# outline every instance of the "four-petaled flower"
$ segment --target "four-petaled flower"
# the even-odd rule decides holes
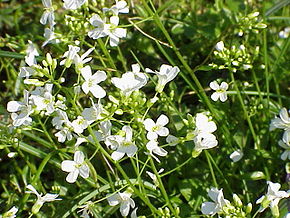
[[[147,135],[147,139],[150,140],[155,140],[158,138],[158,134],[160,136],[165,136],[169,135],[169,131],[168,128],[164,127],[169,121],[168,117],[167,116],[162,114],[163,115],[160,115],[156,122],[156,123],[151,119],[147,118],[143,123],[145,127],[145,128],[148,132]]]
[[[138,149],[134,142],[132,142],[132,128],[129,126],[123,126],[122,131],[126,132],[125,133],[125,137],[123,137],[119,135],[116,135],[111,139],[117,143],[117,147],[116,151],[113,152],[111,156],[113,160],[120,160],[126,153],[128,157],[132,157],[136,153]]]
[[[202,213],[206,215],[210,215],[213,216],[217,213],[221,212],[223,207],[227,204],[231,203],[230,202],[224,198],[222,189],[218,190],[217,188],[211,188],[208,192],[208,196],[215,202],[208,202],[202,203],[201,210]]]
[[[24,90],[24,102],[14,101],[9,101],[7,105],[7,110],[8,112],[12,112],[11,117],[13,121],[13,126],[29,125],[32,121],[32,119],[29,115],[33,113],[32,105],[30,105],[29,100],[29,92],[26,90]]]
[[[55,20],[54,12],[54,8],[53,8],[51,0],[42,0],[42,4],[43,4],[45,10],[40,20],[40,23],[44,25],[49,24],[51,28],[56,24],[54,20]]]
[[[282,153],[281,158],[282,160],[286,160],[289,159],[290,161],[290,131],[285,131],[283,135],[282,141],[281,139],[278,143],[282,148],[287,149]]]
[[[97,84],[99,83],[106,80],[107,76],[105,72],[103,71],[98,71],[94,74],[92,76],[92,71],[90,66],[86,66],[80,70],[83,77],[84,77],[85,81],[82,85],[82,89],[87,95],[89,91],[90,92],[97,98],[101,98],[105,97],[106,93],[104,89],[100,86]]]
[[[74,183],[77,179],[77,178],[80,173],[80,176],[84,178],[88,178],[89,176],[89,168],[87,164],[85,163],[84,159],[85,157],[83,152],[81,151],[76,151],[74,155],[74,160],[66,160],[61,163],[61,169],[66,172],[69,172],[68,176],[66,177],[66,181],[70,183]]]
[[[217,82],[218,81],[214,81],[210,83],[210,88],[216,91],[211,95],[211,99],[214,101],[218,101],[216,100],[220,99],[220,101],[225,102],[227,99],[227,94],[226,90],[228,89],[228,84],[226,82],[222,82],[220,86]]]
[[[45,202],[50,202],[58,200],[62,200],[57,198],[58,196],[58,194],[52,194],[48,193],[43,196],[41,195],[43,194],[39,194],[33,186],[29,184],[26,188],[32,191],[27,193],[33,193],[37,196],[37,200],[35,204],[34,204],[32,208],[32,212],[33,214],[37,214]]]
[[[266,208],[270,206],[272,214],[275,217],[279,217],[279,210],[278,206],[279,202],[282,198],[288,198],[290,195],[290,194],[284,191],[279,191],[279,190],[281,186],[279,183],[274,183],[270,181],[267,181],[268,187],[267,194],[259,198],[256,202],[256,204],[261,204],[261,208],[260,208],[259,212],[263,212]]]
[[[135,207],[135,203],[133,199],[131,199],[131,193],[125,191],[124,193],[120,192],[116,193],[111,196],[109,196],[109,194],[107,199],[110,206],[115,206],[119,204],[120,204],[120,211],[122,216],[126,216],[129,214],[130,208],[130,207],[134,208]]]
[[[286,130],[284,131],[290,130],[290,121],[289,114],[286,108],[282,108],[280,111],[279,116],[281,117],[275,117],[275,118],[271,120],[270,127],[270,131],[271,131],[277,128],[282,129]]]
[[[153,73],[157,75],[158,77],[158,83],[156,87],[156,91],[160,93],[162,92],[166,84],[174,79],[180,71],[180,69],[176,66],[173,67],[169,65],[163,64],[162,64],[160,68],[160,72],[156,71],[155,72],[148,68],[145,69],[145,72],[149,73]]]
[[[160,160],[153,154],[156,154],[160,156],[165,156],[169,153],[166,150],[158,146],[158,141],[154,140],[150,140],[146,145],[146,147],[149,151],[149,153],[156,161],[160,163]]]
[[[129,13],[129,7],[127,6],[127,2],[122,0],[120,1],[116,0],[116,4],[114,5],[110,8],[103,8],[103,12],[107,12],[110,11],[115,15],[117,16],[120,12],[121,13],[125,14]]]
[[[118,27],[119,22],[119,18],[118,16],[114,16],[110,17],[110,23],[106,23],[106,20],[101,18],[99,15],[94,15],[90,18],[90,22],[93,26],[97,27],[96,28],[88,32],[88,36],[91,38],[96,39],[103,37],[109,36],[110,40],[110,46],[117,46],[119,42],[119,38],[125,38],[127,33],[126,29]]]
[[[148,77],[143,73],[140,73],[140,67],[137,63],[136,65],[132,65],[132,72],[127,72],[123,74],[121,78],[115,77],[114,76],[111,80],[114,85],[118,88],[122,90],[120,91],[124,94],[122,95],[128,96],[134,91],[139,90],[139,89],[147,84]]]

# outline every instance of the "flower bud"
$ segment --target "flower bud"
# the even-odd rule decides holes
[[[237,207],[242,207],[243,205],[242,201],[241,200],[238,196],[239,195],[233,194],[233,198],[234,202]]]

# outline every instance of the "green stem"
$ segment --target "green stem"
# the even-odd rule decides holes
[[[239,100],[243,111],[247,121],[252,135],[254,140],[255,148],[256,149],[258,149],[258,144],[256,143],[257,141],[257,137],[250,118],[247,112],[244,102],[237,85],[235,81],[234,75],[232,71],[230,69],[230,75],[232,82],[233,80],[234,86],[235,91],[236,89],[237,95]]]

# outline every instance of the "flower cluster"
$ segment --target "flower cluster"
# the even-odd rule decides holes
[[[267,27],[267,26],[264,22],[263,24],[263,20],[258,17],[260,13],[258,12],[253,12],[245,16],[237,17],[238,29],[237,31],[239,36],[243,36],[245,33],[249,33],[252,32],[258,34],[260,29],[263,29]]]
[[[244,71],[245,70],[251,69],[253,66],[253,61],[258,54],[259,53],[259,49],[258,45],[255,49],[255,50],[254,54],[249,53],[249,52],[243,44],[238,47],[234,45],[230,48],[226,48],[223,41],[221,41],[216,44],[216,50],[214,51],[214,55],[217,60],[217,62],[216,63],[212,63],[208,66],[210,66],[214,69],[218,69],[220,70],[224,69],[233,70],[231,71],[235,72],[238,70]]]
[[[235,218],[236,217],[247,218],[250,213],[252,209],[252,204],[250,203],[245,206],[243,204],[240,198],[235,194],[233,194],[233,203],[224,198],[223,191],[222,189],[212,188],[208,191],[208,196],[210,197],[213,202],[206,202],[202,203],[201,208],[202,213],[206,215],[215,216],[213,215],[217,214],[221,217]]]

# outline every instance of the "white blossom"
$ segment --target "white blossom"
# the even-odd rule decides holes
[[[126,216],[129,214],[130,208],[130,207],[134,208],[135,207],[135,203],[133,199],[131,197],[132,194],[128,192],[119,192],[117,193],[116,193],[111,196],[107,195],[108,197],[107,199],[110,206],[115,206],[119,204],[120,204],[120,211],[122,216]]]
[[[116,0],[116,4],[114,5],[110,8],[103,8],[103,12],[106,12],[111,11],[114,15],[118,15],[120,13],[126,14],[129,13],[129,8],[126,1],[121,0],[121,1]]]
[[[256,204],[261,204],[261,208],[260,208],[259,212],[263,212],[266,208],[270,206],[272,213],[275,217],[278,217],[279,215],[279,210],[278,206],[279,202],[282,198],[289,198],[290,194],[284,191],[279,191],[279,190],[281,187],[282,186],[278,183],[272,183],[271,181],[267,181],[268,187],[267,194],[259,198],[256,202]]]
[[[228,88],[228,84],[226,82],[222,82],[220,86],[217,82],[218,81],[214,81],[210,83],[210,88],[216,91],[211,95],[211,99],[214,101],[218,101],[216,100],[220,99],[220,101],[225,102],[227,99],[227,92],[226,92]]]
[[[35,71],[36,70],[31,67],[22,67],[21,66],[20,71],[18,75],[20,77],[25,77],[26,79],[30,77],[29,76],[33,75]]]
[[[18,213],[18,208],[14,206],[8,211],[6,212],[1,216],[0,214],[0,217],[7,218],[15,218],[16,216],[17,211]]]
[[[125,137],[123,137],[119,135],[114,135],[116,136],[112,139],[118,144],[116,149],[111,155],[112,159],[117,161],[121,159],[126,153],[128,157],[130,157],[134,156],[138,149],[134,142],[132,142],[132,136],[133,132],[131,127],[129,126],[123,126],[121,130],[125,132]]]
[[[208,196],[210,197],[213,202],[206,202],[202,203],[201,210],[202,213],[206,215],[210,215],[213,216],[217,213],[221,212],[222,208],[227,204],[229,204],[229,201],[225,199],[224,198],[222,189],[218,190],[217,188],[211,188],[208,192]]]
[[[198,113],[196,116],[195,121],[196,127],[194,131],[194,135],[195,135],[193,140],[195,144],[194,151],[197,155],[198,154],[203,150],[212,148],[218,145],[218,141],[217,141],[215,136],[212,134],[217,128],[215,123],[209,119],[209,117],[203,113]]]
[[[113,77],[111,80],[114,85],[118,88],[120,89],[123,94],[123,95],[128,96],[134,91],[138,90],[147,84],[147,80],[148,80],[147,76],[144,74],[139,72],[140,68],[139,65],[132,65],[133,72],[127,72],[123,74],[121,78]]]
[[[80,134],[89,126],[89,122],[83,117],[82,116],[78,116],[77,119],[73,120],[71,124],[75,133]]]
[[[36,64],[37,64],[35,56],[39,56],[39,54],[37,50],[35,45],[29,40],[28,39],[28,43],[29,43],[26,49],[25,61],[28,66],[32,66]]]
[[[126,29],[118,27],[119,22],[119,18],[118,16],[114,16],[110,17],[110,23],[106,23],[106,20],[101,18],[99,15],[93,15],[90,21],[91,24],[96,27],[96,28],[88,32],[88,36],[91,38],[96,39],[103,37],[109,36],[110,40],[110,46],[117,46],[119,42],[119,38],[125,38],[127,33]]]
[[[64,2],[64,8],[66,9],[75,10],[81,7],[86,1],[87,0],[63,0]]]
[[[287,28],[283,28],[285,29],[279,32],[279,37],[283,39],[285,39],[289,37],[290,31],[290,27],[285,27]]]
[[[162,64],[160,68],[160,72],[156,71],[155,72],[148,68],[145,69],[145,72],[149,73],[153,73],[157,75],[158,77],[158,83],[156,87],[156,91],[161,93],[163,90],[166,84],[174,79],[180,71],[180,69],[176,66],[173,67],[169,65],[163,64]]]
[[[230,158],[230,160],[231,158],[233,162],[237,162],[242,159],[243,155],[244,155],[242,151],[239,149],[231,153]]]
[[[11,116],[11,117],[13,121],[13,126],[29,125],[32,121],[32,119],[29,115],[33,113],[32,105],[29,104],[29,92],[26,90],[24,90],[24,102],[14,101],[9,101],[7,105],[7,111],[12,113]]]
[[[73,61],[77,55],[77,54],[80,50],[81,49],[77,46],[68,45],[69,49],[70,50],[66,51],[62,57],[65,58],[65,59],[60,62],[60,65],[65,65],[65,67],[69,68],[71,65]]]
[[[51,0],[42,0],[42,3],[44,7],[44,12],[40,20],[40,23],[44,25],[46,25],[47,23],[51,26],[49,27],[53,27],[56,23],[55,24],[54,8],[53,8]]]
[[[76,151],[74,154],[74,160],[66,160],[61,163],[61,169],[66,172],[69,172],[68,176],[66,177],[66,181],[70,183],[74,183],[77,179],[78,175],[79,175],[84,178],[88,178],[89,176],[89,168],[87,164],[85,163],[84,159],[85,157],[82,151]]]
[[[289,159],[290,161],[290,132],[289,130],[284,132],[282,140],[281,140],[278,142],[279,146],[280,146],[286,150],[282,153],[281,158],[281,159],[285,161],[285,160]]]
[[[224,48],[224,43],[225,42],[221,41],[217,43],[215,47],[217,49],[215,50],[222,51]]]
[[[150,140],[146,145],[147,150],[148,148],[149,153],[156,161],[160,163],[160,161],[154,154],[158,155],[159,156],[165,156],[169,153],[166,150],[158,146],[158,142],[155,140]]]
[[[52,27],[50,28],[45,28],[44,36],[46,40],[45,41],[42,46],[43,47],[48,44],[50,43],[55,44],[60,42],[60,40],[59,40],[57,35],[54,32],[54,28]]]
[[[100,101],[98,104],[95,104],[91,99],[92,103],[92,107],[88,108],[85,108],[82,113],[82,115],[89,123],[90,124],[97,120],[101,119],[104,117],[100,114],[103,112],[103,108],[101,104],[100,105]]]
[[[143,123],[145,127],[145,128],[148,132],[147,135],[147,139],[150,140],[154,140],[158,138],[158,134],[160,136],[165,136],[169,135],[169,131],[168,128],[164,127],[167,123],[168,125],[169,120],[167,116],[162,114],[163,115],[160,115],[156,122],[156,123],[151,119],[147,118]]]
[[[33,193],[37,196],[37,200],[33,207],[32,208],[32,212],[33,214],[37,214],[45,202],[50,202],[58,200],[62,200],[57,198],[58,196],[58,194],[52,194],[48,193],[43,196],[41,195],[43,194],[39,194],[33,186],[29,184],[26,188],[30,190],[31,192],[28,193]]]
[[[103,81],[106,80],[107,76],[105,72],[103,71],[98,71],[94,74],[92,76],[92,71],[89,65],[80,70],[83,77],[84,77],[85,81],[82,85],[82,90],[86,93],[84,94],[88,94],[88,92],[90,92],[97,98],[101,98],[105,97],[106,93],[104,89],[100,86],[98,84]]]
[[[289,114],[286,108],[283,108],[280,110],[279,117],[275,117],[275,118],[271,120],[270,127],[270,131],[271,131],[277,128],[282,129],[286,130],[284,131],[290,130],[290,121]]]

